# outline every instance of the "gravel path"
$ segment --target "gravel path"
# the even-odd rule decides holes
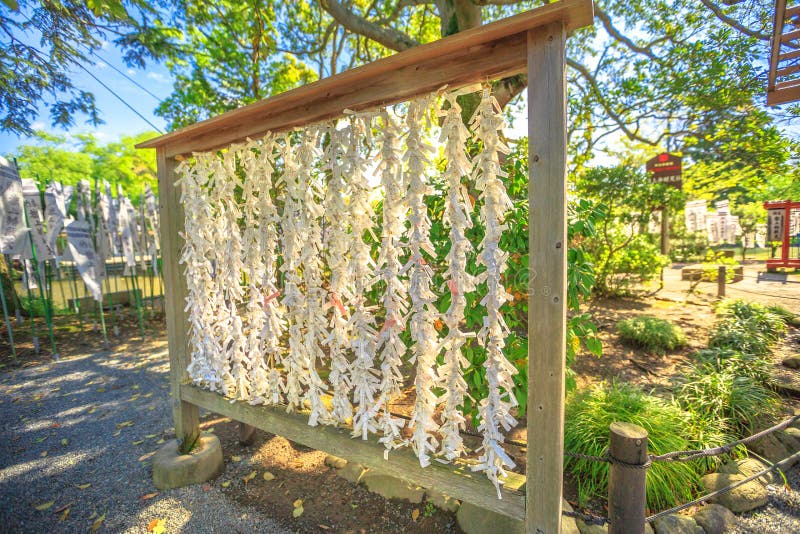
[[[171,435],[171,413],[169,405],[167,356],[163,344],[155,348],[137,348],[137,354],[125,352],[88,355],[0,374],[0,532],[87,532],[95,526],[97,531],[143,533],[155,527],[154,520],[161,519],[166,532],[290,532],[254,508],[241,506],[213,485],[196,486],[158,493],[152,484],[150,455]]]
[[[737,528],[733,531],[737,534],[764,534],[768,533],[781,534],[793,534],[800,533],[800,471],[797,467],[793,467],[785,474],[791,490],[781,486],[768,485],[769,502],[766,506],[745,514],[740,515]]]

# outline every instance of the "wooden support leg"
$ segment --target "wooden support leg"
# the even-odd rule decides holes
[[[159,186],[159,196],[161,219],[161,236],[167,324],[171,391],[175,430],[181,452],[185,453],[191,450],[199,435],[199,411],[198,407],[182,400],[180,385],[188,379],[186,371],[188,360],[187,354],[188,340],[187,334],[188,322],[184,309],[188,290],[185,278],[182,275],[179,260],[183,242],[180,236],[184,229],[184,214],[178,189],[175,185],[175,168],[177,164],[174,158],[167,158],[164,148],[157,150]]]
[[[256,436],[256,427],[240,422],[239,425],[239,442],[241,445],[248,446],[252,444],[255,440]]]
[[[526,533],[531,534],[556,534],[560,533],[563,471],[563,430],[566,333],[566,251],[567,247],[566,208],[566,136],[565,29],[561,22],[528,33],[528,75],[530,248],[528,358]]]

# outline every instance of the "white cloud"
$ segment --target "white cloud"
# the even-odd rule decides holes
[[[98,62],[94,64],[97,68],[102,69],[108,68],[108,66],[105,62],[99,61]]]
[[[147,78],[149,78],[159,82],[163,82],[165,81],[165,77],[161,73],[153,72],[152,71],[147,73]]]
[[[36,121],[30,125],[33,130],[41,130],[45,128],[45,123],[41,121]]]
[[[135,69],[129,68],[128,67],[127,71],[126,71],[129,76],[135,76],[137,72]]]

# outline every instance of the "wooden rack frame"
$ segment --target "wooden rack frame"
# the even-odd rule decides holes
[[[156,148],[157,154],[171,387],[176,437],[192,443],[199,433],[199,407],[425,487],[433,487],[449,496],[525,521],[527,533],[560,533],[562,495],[567,243],[566,204],[566,112],[565,41],[569,31],[593,24],[593,0],[561,0],[528,12],[423,45],[224,114],[143,143],[137,148]],[[445,85],[454,88],[520,73],[528,74],[530,236],[528,406],[527,482],[524,492],[504,487],[502,500],[482,473],[472,473],[465,464],[420,466],[411,450],[396,450],[384,461],[383,446],[375,439],[353,440],[347,430],[330,427],[309,427],[305,417],[275,408],[236,402],[190,385],[186,371],[188,360],[188,321],[184,306],[188,288],[178,263],[183,242],[184,214],[175,180],[176,157],[214,149],[270,132],[278,132],[340,116],[344,109],[363,110],[405,101],[435,91]]]

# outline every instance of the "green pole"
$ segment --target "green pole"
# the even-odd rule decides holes
[[[19,364],[15,347],[15,344],[8,311],[4,288],[2,284],[2,279],[0,276],[0,299],[2,302],[2,306],[3,312],[11,349],[13,362],[16,366]]]
[[[40,348],[37,329],[36,328],[35,316],[33,310],[33,304],[34,298],[30,287],[31,281],[31,277],[26,268],[26,262],[29,260],[22,259],[26,290],[29,306],[29,313],[31,321],[31,327],[32,339],[34,347],[34,353],[39,355]]]
[[[32,232],[26,207],[23,200],[23,209],[32,255],[32,264],[36,271],[36,276],[39,281],[39,291],[41,299],[44,301],[45,309],[45,316],[48,328],[48,333],[51,344],[51,347],[54,359],[58,360],[59,358],[54,338],[52,320],[52,312],[49,301],[45,294],[44,280],[41,271],[37,258],[32,236]]]

